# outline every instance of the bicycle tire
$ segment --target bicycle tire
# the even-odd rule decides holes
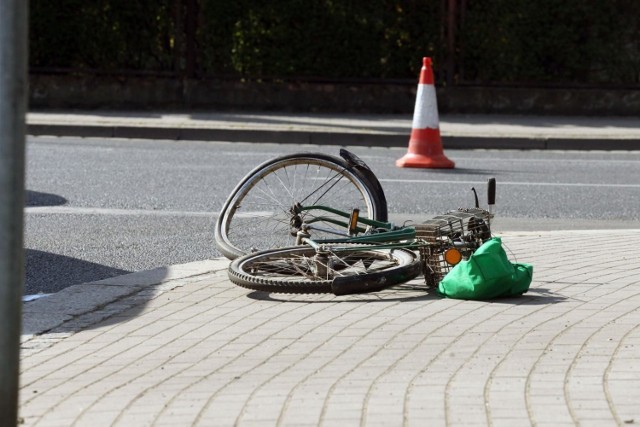
[[[366,249],[359,245],[354,251],[344,251],[344,245],[327,245],[323,264],[327,271],[327,278],[318,276],[314,270],[316,250],[308,245],[268,250],[243,256],[232,261],[228,269],[229,279],[236,285],[256,291],[279,293],[333,293],[337,295],[378,291],[399,283],[403,283],[416,277],[421,271],[420,259],[415,252],[404,249]]]
[[[233,259],[255,251],[295,245],[295,237],[290,234],[289,222],[292,215],[287,211],[296,203],[317,204],[321,202],[329,207],[349,212],[352,208],[359,208],[361,217],[385,221],[387,212],[385,199],[380,197],[376,188],[365,176],[344,160],[333,156],[316,153],[286,155],[272,159],[260,165],[246,175],[235,188],[225,203],[216,222],[214,235],[217,248],[226,258]],[[312,238],[335,237],[335,235],[325,234],[318,232]],[[321,224],[330,229],[335,228],[330,223]],[[310,212],[305,212],[310,217],[314,215]]]

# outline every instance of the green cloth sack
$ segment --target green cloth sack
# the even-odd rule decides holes
[[[473,300],[487,300],[502,297],[520,295],[528,291],[532,279],[533,269],[532,264],[514,264],[509,261],[503,248],[499,237],[494,237],[483,244],[468,260],[462,261],[451,269],[449,273],[440,281],[438,288],[438,293],[449,298]]]

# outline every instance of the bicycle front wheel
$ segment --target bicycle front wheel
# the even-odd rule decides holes
[[[420,260],[414,252],[403,249],[369,249],[359,246],[350,250],[348,245],[334,246],[328,245],[320,253],[308,245],[287,248],[275,249],[247,255],[236,259],[230,264],[228,272],[230,280],[237,285],[253,290],[280,293],[333,293],[337,295],[377,291],[396,284],[405,282],[416,277],[421,271]]]
[[[347,229],[330,222],[338,219],[344,222],[345,218],[323,211],[310,210],[296,213],[293,208],[299,204],[305,206],[321,205],[347,212],[355,208],[359,209],[361,217],[386,221],[386,204],[382,201],[375,188],[367,179],[341,159],[327,155],[314,153],[288,155],[273,159],[257,167],[242,180],[225,203],[216,223],[215,236],[217,247],[223,255],[230,259],[261,250],[295,245],[295,235],[301,223],[315,222],[317,228],[309,231],[313,239],[333,238],[345,233]]]

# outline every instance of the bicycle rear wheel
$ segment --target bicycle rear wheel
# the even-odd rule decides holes
[[[321,253],[307,245],[269,250],[243,256],[232,261],[228,270],[230,280],[237,285],[253,290],[280,293],[333,293],[337,295],[378,291],[390,286],[410,280],[416,277],[421,271],[420,260],[414,252],[403,249],[370,249],[360,246],[351,250],[346,245],[328,245]]]
[[[319,217],[346,220],[325,211],[305,211],[298,214],[291,211],[295,205],[322,205],[348,212],[355,208],[359,209],[361,217],[386,221],[386,204],[369,180],[341,159],[323,154],[312,153],[282,156],[262,164],[252,171],[240,182],[222,208],[215,227],[215,238],[218,250],[229,259],[260,250],[295,245],[296,226]],[[326,221],[320,221],[316,224],[325,230],[311,230],[312,239],[330,238],[345,233],[346,229]]]

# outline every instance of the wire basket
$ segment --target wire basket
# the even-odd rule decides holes
[[[424,279],[428,287],[435,287],[455,264],[449,259],[447,252],[452,249],[458,252],[462,259],[468,259],[482,243],[491,238],[490,223],[491,215],[488,211],[478,208],[470,208],[451,211],[433,218],[415,226],[417,238],[419,242],[419,252],[421,257]]]

